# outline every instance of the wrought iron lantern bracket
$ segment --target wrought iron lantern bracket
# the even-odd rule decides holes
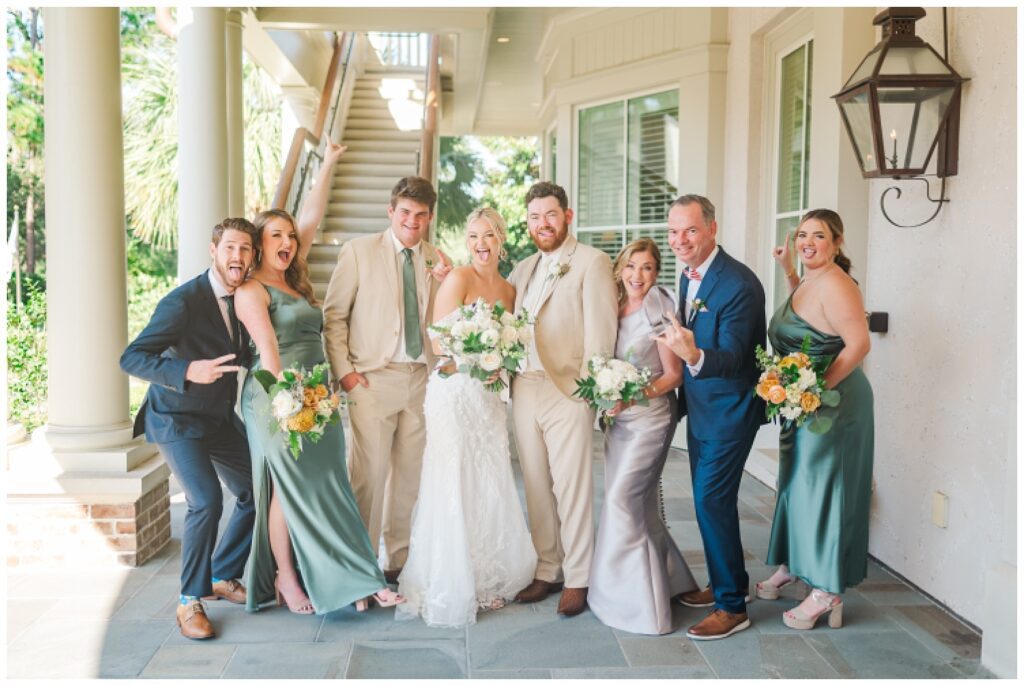
[[[885,189],[881,195],[879,200],[881,212],[888,222],[894,226],[901,228],[915,228],[920,227],[930,222],[937,217],[942,208],[943,204],[951,201],[945,197],[946,180],[945,177],[941,177],[940,197],[936,199],[931,197],[931,189],[929,181],[925,178],[918,176],[910,177],[904,180],[914,180],[923,182],[926,186],[926,196],[929,201],[936,205],[935,211],[928,218],[921,222],[916,224],[902,224],[897,222],[891,218],[886,210],[885,201],[886,197],[891,191],[895,191],[897,200],[901,198],[902,194],[902,189],[897,186],[891,186]]]

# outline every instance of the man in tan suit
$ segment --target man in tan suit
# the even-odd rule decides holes
[[[603,252],[578,242],[568,231],[573,216],[564,189],[550,182],[535,183],[526,196],[528,230],[540,252],[518,264],[508,279],[516,288],[516,310],[524,306],[536,318],[533,343],[529,346],[526,370],[515,378],[512,389],[512,414],[521,468],[524,476],[529,523],[538,558],[534,581],[517,595],[518,602],[538,602],[564,586],[557,613],[571,617],[585,610],[594,539],[593,524],[592,444],[594,413],[583,400],[573,397],[576,379],[587,374],[587,362],[594,354],[613,355],[617,332],[617,295],[610,258]]]
[[[327,290],[323,309],[325,348],[333,373],[353,401],[349,411],[352,434],[349,469],[354,494],[375,550],[383,533],[385,550],[384,571],[388,581],[394,583],[407,557],[412,509],[418,494],[425,430],[423,407],[428,371],[435,361],[425,327],[432,321],[432,307],[438,283],[427,270],[439,275],[448,265],[438,251],[425,241],[437,197],[430,182],[420,177],[402,178],[392,191],[388,212],[390,227],[381,233],[354,239],[344,244]]]

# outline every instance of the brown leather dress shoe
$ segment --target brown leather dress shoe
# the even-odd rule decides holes
[[[516,595],[515,600],[521,603],[528,603],[539,602],[545,599],[549,594],[560,591],[564,585],[560,582],[549,582],[538,579],[534,579],[528,586]]]
[[[711,640],[722,639],[750,627],[751,623],[746,613],[730,613],[717,607],[702,621],[688,629],[687,636],[695,640]]]
[[[583,612],[587,606],[588,587],[572,588],[566,587],[563,591],[561,595],[557,611],[559,615],[568,617],[575,616]]]
[[[237,604],[245,604],[247,598],[246,593],[246,589],[240,582],[235,579],[229,579],[216,582],[212,586],[213,595],[208,596],[204,596],[202,600],[213,600],[224,599]]]
[[[690,607],[712,607],[715,603],[715,599],[712,587],[710,585],[702,590],[682,593],[673,598],[681,604]],[[749,604],[752,600],[751,594],[745,595],[745,602]]]
[[[390,584],[394,584],[398,583],[398,578],[402,571],[402,568],[394,570],[384,570],[383,574],[387,583]]]
[[[190,639],[207,639],[216,636],[213,628],[206,614],[203,604],[198,599],[184,605],[179,604],[176,611],[177,623],[183,636]]]

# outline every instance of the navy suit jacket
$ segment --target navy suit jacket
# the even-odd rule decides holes
[[[226,364],[248,364],[249,337],[243,325],[239,324],[241,331],[240,350],[235,350],[211,285],[207,271],[179,286],[160,301],[148,325],[126,349],[119,360],[122,370],[131,375],[150,382],[146,397],[135,419],[134,436],[144,433],[149,442],[166,443],[209,436],[222,428],[225,422],[230,422],[244,434],[244,428],[234,411],[237,389],[237,374],[228,373],[209,385],[186,381],[186,370],[191,361],[216,358],[232,352],[239,356]]]
[[[686,297],[689,281],[684,274],[680,281],[679,319],[693,331],[696,345],[704,351],[704,362],[698,374],[693,376],[685,362],[683,366],[683,382],[679,390],[680,417],[688,415],[688,428],[698,440],[730,440],[742,438],[766,421],[764,402],[753,393],[760,374],[756,364],[755,348],[757,344],[765,345],[766,331],[764,290],[756,275],[747,267],[720,249],[701,281],[696,297],[704,303],[701,311],[693,313],[689,321],[684,320]]]

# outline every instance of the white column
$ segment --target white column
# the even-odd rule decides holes
[[[45,152],[47,255],[48,423],[44,436],[54,451],[100,449],[130,442],[128,382],[117,363],[127,343],[126,263],[120,61],[119,9],[115,8],[46,9]]]
[[[179,102],[179,232],[178,279],[182,282],[196,275],[210,265],[209,249],[211,229],[228,215],[228,170],[227,99],[225,43],[225,11],[221,8],[192,8],[178,6]]]
[[[227,92],[228,194],[228,215],[232,217],[245,217],[244,119],[242,32],[242,16],[238,9],[227,10],[225,44]]]

